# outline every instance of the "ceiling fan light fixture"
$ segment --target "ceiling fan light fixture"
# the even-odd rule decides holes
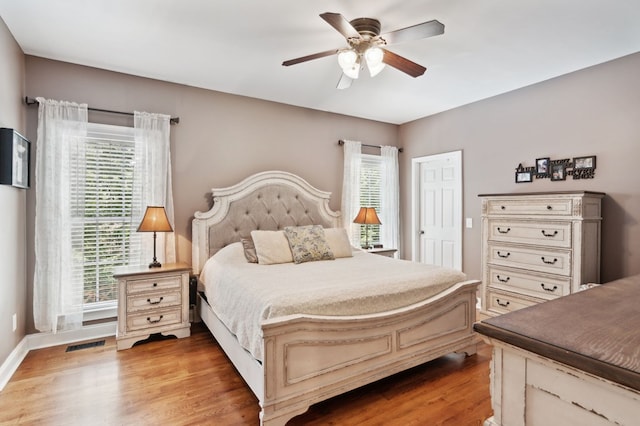
[[[384,51],[380,48],[376,46],[372,46],[365,51],[364,55],[371,77],[373,77],[380,73],[385,67],[385,63],[383,61],[384,55]]]
[[[351,49],[341,50],[338,54],[338,62],[341,68],[344,70],[352,68],[357,63],[358,59],[358,53]]]

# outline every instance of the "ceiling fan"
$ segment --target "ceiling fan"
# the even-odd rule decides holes
[[[282,66],[288,66],[332,55],[337,54],[339,64],[343,71],[337,86],[338,89],[345,89],[349,87],[354,79],[358,78],[360,70],[366,65],[372,78],[378,74],[387,64],[415,78],[425,73],[426,68],[386,49],[383,47],[391,44],[420,39],[442,34],[444,33],[444,25],[436,20],[426,22],[380,35],[381,24],[379,20],[372,18],[359,18],[348,21],[339,13],[326,12],[319,16],[345,37],[350,47],[330,50],[289,60],[283,62]]]

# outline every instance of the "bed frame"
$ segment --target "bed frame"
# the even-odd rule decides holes
[[[198,301],[199,314],[240,374],[257,397],[261,406],[260,423],[266,426],[283,425],[294,416],[304,413],[313,404],[453,352],[475,353],[478,340],[474,333],[476,293],[480,281],[474,280],[459,283],[434,297],[406,307],[378,314],[351,316],[292,315],[265,321],[262,326],[264,342],[262,363],[253,358],[238,342],[201,295]],[[206,260],[219,249],[247,235],[254,229],[279,229],[291,225],[321,224],[326,227],[339,227],[340,215],[329,208],[330,193],[318,190],[299,177],[289,173],[272,171],[256,174],[231,187],[212,190],[213,206],[208,212],[196,212],[193,222],[193,272],[199,274]]]

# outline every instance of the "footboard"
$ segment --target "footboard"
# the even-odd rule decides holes
[[[378,314],[347,317],[291,316],[268,321],[263,324],[264,347],[264,397],[262,404],[261,421],[263,425],[283,425],[291,418],[306,411],[310,405],[423,363],[452,352],[465,352],[469,355],[475,353],[476,337],[472,329],[475,317],[476,291],[480,281],[465,281],[434,297],[408,307]]]

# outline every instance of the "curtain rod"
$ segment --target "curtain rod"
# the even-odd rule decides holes
[[[89,112],[90,111],[106,113],[133,116],[135,113],[116,111],[103,109],[88,107]],[[26,105],[31,105],[38,104],[38,102],[35,98],[31,98],[26,95],[25,100]],[[181,118],[178,117],[170,117],[170,124],[178,124]]]
[[[361,146],[369,147],[372,148],[376,148],[380,149],[383,147],[379,145],[361,144]],[[344,146],[344,140],[338,140],[338,145],[342,146],[343,144]],[[397,152],[401,153],[403,152],[403,148],[399,148]]]

